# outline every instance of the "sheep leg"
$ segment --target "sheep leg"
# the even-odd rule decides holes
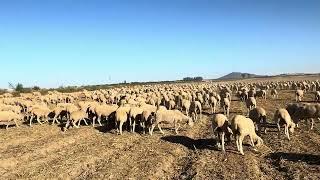
[[[68,129],[70,125],[70,120],[67,120],[67,122],[65,126],[65,130],[64,130],[65,132],[67,128]]]
[[[285,125],[285,134],[287,137],[290,142],[289,130],[288,129],[288,125]]]
[[[79,128],[82,120],[81,118],[78,122],[78,126]]]
[[[244,137],[242,136],[239,137],[239,141],[240,151],[241,155],[244,155],[243,148],[243,141]]]
[[[79,128],[76,124],[74,120],[70,120],[73,127]]]
[[[88,125],[88,124],[85,118],[83,120],[86,125],[87,127]]]
[[[225,152],[225,132],[222,132],[221,137],[222,147],[222,151]]]
[[[236,143],[237,149],[240,153],[239,139],[239,136],[237,134],[236,137]]]
[[[154,123],[151,127],[150,129],[149,127],[149,133],[151,137],[153,134],[154,129],[156,125]]]
[[[95,117],[97,116],[93,117],[93,124],[92,124],[94,128],[95,126],[95,121],[97,117]]]
[[[97,120],[100,126],[102,126],[101,121],[101,116],[99,116]]]
[[[32,116],[34,115],[32,115],[29,120],[30,121],[29,126],[32,127],[32,121],[34,117]]]
[[[123,126],[124,122],[120,122],[119,125],[119,130],[121,136],[123,134],[122,131]]]
[[[41,125],[42,124],[40,120],[40,116],[37,116],[37,122]]]
[[[311,118],[311,125],[310,130],[313,130],[314,128],[314,120],[315,119]]]
[[[14,119],[14,120],[16,127],[19,127],[18,123],[16,119]]]
[[[179,134],[178,131],[180,127],[180,124],[175,124],[175,133],[178,135]]]
[[[253,149],[255,146],[252,136],[250,136],[251,147],[252,145]]]
[[[133,121],[132,128],[132,133],[136,132],[135,131],[136,121]]]
[[[165,134],[162,129],[159,123],[157,126],[161,133],[161,134]]]

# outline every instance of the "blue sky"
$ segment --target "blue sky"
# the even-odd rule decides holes
[[[319,72],[320,62],[320,1],[294,0],[153,0],[0,0],[0,58],[1,62],[0,81],[0,88],[8,88],[8,82],[16,83],[20,82],[27,86],[54,87],[72,85],[101,84],[120,82],[125,81],[149,81],[181,79],[186,76],[202,76],[206,78],[215,78],[233,71],[247,72],[261,74],[273,74],[299,72]]]

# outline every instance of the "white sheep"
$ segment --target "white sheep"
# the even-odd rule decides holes
[[[255,144],[253,143],[257,142],[257,146],[259,146],[263,144],[263,140],[257,135],[255,131],[255,127],[253,122],[250,118],[246,118],[246,117],[241,115],[237,115],[232,119],[231,124],[231,125],[233,132],[233,133],[236,139],[236,143],[238,151],[243,155],[244,155],[242,144],[245,137],[248,136],[250,137],[251,146],[255,148]]]
[[[249,116],[249,112],[253,109],[257,107],[257,103],[255,98],[253,97],[249,97],[246,101],[246,106],[248,110],[248,114]]]
[[[8,129],[9,124],[11,123],[9,122],[14,122],[17,127],[19,127],[18,122],[16,121],[24,119],[22,118],[24,117],[20,114],[17,114],[11,111],[0,111],[0,120],[1,124],[5,124],[6,125],[6,129]]]
[[[151,128],[149,134],[152,136],[154,128],[157,126],[162,134],[164,134],[160,125],[161,123],[165,123],[174,124],[175,133],[178,134],[178,129],[180,128],[180,124],[185,120],[188,121],[188,125],[192,127],[193,125],[193,120],[189,117],[185,115],[181,112],[177,110],[158,110],[156,113],[155,121],[153,122],[152,123]]]
[[[222,107],[224,111],[224,113],[228,118],[230,114],[230,104],[231,106],[229,99],[228,98],[224,98],[222,101]]]
[[[233,134],[232,130],[229,127],[229,125],[228,120],[226,116],[222,114],[217,114],[213,116],[212,120],[212,124],[213,134],[216,136],[214,137],[218,137],[218,141],[217,143],[218,147],[222,146],[222,151],[225,152],[225,136],[226,134],[228,138],[229,137]],[[231,139],[230,137],[229,139]]]
[[[267,132],[267,114],[265,110],[266,109],[260,108],[262,107],[258,107],[253,109],[249,112],[249,118],[253,120],[257,126],[258,127],[257,130],[260,135],[261,131],[265,133]],[[262,131],[262,126],[261,128],[262,124],[264,128],[264,131]]]
[[[302,90],[296,90],[296,94],[295,92],[296,96],[296,102],[301,102],[303,97],[304,97],[304,91]]]
[[[282,108],[276,111],[274,115],[274,121],[277,125],[279,134],[279,138],[281,134],[281,126],[284,126],[285,132],[286,137],[287,135],[288,140],[290,140],[289,130],[292,134],[294,132],[295,124],[292,120],[290,115],[286,109],[282,109]]]

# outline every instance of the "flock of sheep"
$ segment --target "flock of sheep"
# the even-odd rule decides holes
[[[225,152],[225,138],[230,140],[233,134],[239,151],[243,155],[242,141],[246,136],[250,137],[251,146],[258,146],[264,142],[258,135],[267,132],[267,114],[264,108],[257,106],[256,98],[261,98],[266,99],[269,92],[273,99],[278,97],[278,91],[285,90],[296,90],[296,103],[288,104],[287,107],[275,110],[274,121],[277,125],[280,133],[280,128],[284,127],[286,136],[290,141],[290,135],[298,125],[301,120],[311,121],[310,129],[314,128],[314,120],[320,117],[320,104],[316,103],[320,101],[320,85],[319,81],[307,81],[299,82],[289,81],[273,82],[269,82],[243,83],[204,83],[160,85],[150,85],[116,88],[106,90],[88,91],[84,90],[80,92],[72,93],[60,93],[56,91],[52,91],[45,95],[41,95],[39,92],[27,93],[21,93],[19,97],[13,97],[11,93],[6,93],[0,96],[0,123],[7,128],[14,123],[17,126],[23,122],[27,122],[31,128],[33,123],[37,122],[38,124],[49,123],[53,124],[57,123],[63,125],[63,131],[67,131],[68,128],[73,127],[79,128],[81,124],[89,125],[90,122],[94,128],[96,121],[101,127],[103,120],[106,125],[115,128],[119,134],[123,134],[123,127],[126,127],[130,132],[134,132],[138,131],[144,134],[148,131],[151,136],[156,126],[163,135],[164,133],[161,127],[164,123],[173,125],[176,135],[180,127],[187,124],[191,127],[196,123],[203,113],[203,108],[206,107],[210,109],[213,131],[218,139],[218,144]],[[248,110],[246,116],[241,115],[237,115],[229,119],[232,98],[236,98],[244,102]],[[305,92],[315,92],[315,103],[301,103],[303,96]],[[221,107],[223,114],[216,114]]]

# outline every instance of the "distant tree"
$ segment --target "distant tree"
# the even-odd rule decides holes
[[[15,91],[20,92],[21,92],[25,89],[24,88],[23,84],[19,83],[18,83],[15,88]]]
[[[247,76],[246,75],[245,73],[242,73],[241,76],[243,79]]]
[[[198,76],[200,77],[195,77],[194,80],[197,81],[203,81],[203,77]]]
[[[41,90],[42,89],[38,86],[34,86],[32,89],[32,90],[37,91]]]

